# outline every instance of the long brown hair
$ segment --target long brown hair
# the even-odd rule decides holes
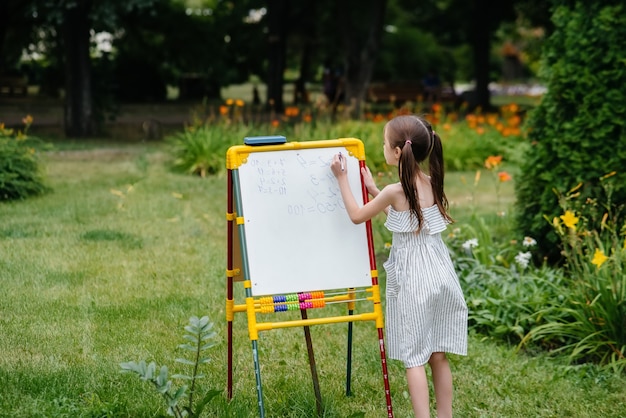
[[[430,180],[435,203],[444,218],[450,222],[455,222],[448,214],[448,201],[444,192],[444,170],[443,149],[440,137],[432,128],[431,124],[426,120],[415,115],[402,115],[394,118],[385,125],[385,135],[392,150],[399,146],[401,153],[398,166],[398,173],[404,193],[409,203],[410,210],[417,218],[419,223],[418,232],[422,229],[423,220],[416,183],[416,178],[422,170],[421,165],[428,158]]]

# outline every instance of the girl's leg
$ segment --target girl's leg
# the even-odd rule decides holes
[[[431,355],[429,362],[431,369],[436,400],[437,418],[452,418],[452,410],[453,388],[452,376],[447,358],[443,352],[436,352]]]
[[[424,366],[419,366],[417,367],[407,368],[406,373],[409,391],[414,412],[416,418],[430,418],[429,396],[429,392],[426,374],[425,371]]]

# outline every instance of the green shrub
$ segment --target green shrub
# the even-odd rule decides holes
[[[626,5],[620,0],[608,0],[602,2],[558,1],[552,19],[556,28],[544,47],[542,73],[549,88],[538,107],[531,112],[527,121],[529,139],[533,145],[526,154],[516,186],[518,228],[522,234],[536,237],[540,252],[552,260],[560,260],[558,236],[544,218],[546,214],[550,220],[559,214],[559,204],[552,189],[564,190],[580,182],[585,185],[580,198],[597,198],[606,202],[606,197],[598,179],[607,172],[617,171],[613,202],[626,202],[626,123],[626,91],[623,87],[626,83],[626,51],[623,47],[623,40],[626,36]],[[589,217],[589,221],[599,226],[600,219]]]
[[[173,170],[180,172],[197,175],[203,177],[216,174],[225,170],[226,165],[225,160],[226,153],[229,147],[236,144],[243,144],[243,138],[249,135],[249,130],[243,126],[227,127],[205,123],[200,125],[194,125],[186,128],[182,131],[169,136],[166,140],[171,146],[173,157]]]
[[[32,117],[28,116],[23,119],[25,126],[23,131],[16,131],[12,129],[6,129],[4,125],[0,123],[0,201],[16,200],[42,194],[49,190],[44,181],[39,153],[36,147],[41,147],[42,142],[36,138],[27,136],[28,129],[32,123]]]

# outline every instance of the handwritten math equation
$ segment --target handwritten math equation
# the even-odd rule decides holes
[[[266,156],[252,157],[248,159],[249,166],[253,169],[256,181],[255,190],[258,194],[271,196],[277,199],[274,203],[280,202],[282,213],[291,216],[299,216],[327,214],[339,211],[346,211],[337,182],[330,169],[332,156],[322,156],[312,153],[297,152],[294,158],[279,157],[273,158]]]

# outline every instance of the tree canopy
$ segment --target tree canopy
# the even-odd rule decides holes
[[[318,81],[322,64],[329,62],[343,75],[345,102],[355,104],[355,116],[371,81],[400,79],[417,81],[434,68],[451,84],[463,73],[476,80],[476,105],[489,105],[488,83],[491,79],[491,41],[501,24],[517,17],[515,6],[524,6],[536,16],[541,15],[533,0],[502,2],[491,0],[462,1],[458,0],[412,2],[405,0],[334,1],[330,0],[243,0],[233,1],[199,0],[113,0],[104,2],[92,0],[5,0],[0,6],[0,72],[25,71],[44,93],[55,94],[62,89],[66,98],[66,133],[70,136],[87,136],[96,132],[109,107],[117,101],[157,101],[165,99],[167,85],[179,87],[180,99],[219,99],[221,87],[248,81],[253,74],[267,85],[266,106],[281,112],[284,83],[296,82],[296,97],[306,101],[305,84]],[[469,59],[459,60],[458,50],[470,50]],[[24,50],[34,59],[27,63],[22,60]]]

